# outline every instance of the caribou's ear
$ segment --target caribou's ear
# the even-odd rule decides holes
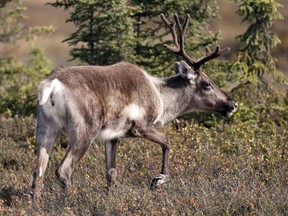
[[[176,74],[180,74],[180,62],[177,61],[174,65],[174,70]]]
[[[175,69],[176,74],[180,74],[182,78],[190,80],[194,80],[197,76],[197,74],[194,69],[193,69],[184,61],[180,61],[182,62],[176,62],[174,66],[174,71]]]

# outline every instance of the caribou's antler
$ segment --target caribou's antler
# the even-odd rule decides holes
[[[196,60],[196,61],[189,57],[184,48],[184,39],[190,16],[191,15],[187,14],[183,25],[181,25],[178,15],[174,15],[174,18],[175,22],[169,22],[166,17],[162,14],[161,13],[161,18],[163,22],[164,22],[171,32],[173,40],[174,46],[170,46],[165,44],[164,45],[167,49],[173,53],[182,57],[190,66],[194,68],[195,72],[196,71],[204,64],[208,61],[218,57],[219,56],[226,53],[231,49],[229,48],[220,49],[220,47],[218,44],[216,48],[213,53],[208,46],[205,47],[206,53],[206,55]],[[179,33],[180,38],[178,39],[175,26],[177,26]]]

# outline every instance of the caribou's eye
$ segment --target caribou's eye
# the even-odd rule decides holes
[[[203,89],[207,91],[211,89],[212,89],[212,87],[211,83],[205,81],[203,82],[202,83]]]

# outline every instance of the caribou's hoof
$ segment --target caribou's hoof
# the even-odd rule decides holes
[[[160,174],[153,178],[150,185],[150,189],[156,189],[163,185],[165,183],[170,180],[170,176],[168,175]]]
[[[117,178],[117,174],[118,174],[116,169],[114,168],[110,168],[108,172],[108,177],[110,180],[110,181],[115,183]]]

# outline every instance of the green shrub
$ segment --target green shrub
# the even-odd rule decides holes
[[[0,93],[0,113],[8,112],[13,114],[11,115],[29,115],[36,112],[37,92],[37,86],[41,79],[47,75],[51,70],[51,63],[47,58],[42,50],[38,47],[33,47],[32,51],[30,54],[29,64],[25,65],[12,59],[2,59],[0,62],[0,86],[1,84]]]
[[[21,63],[11,56],[11,50],[15,49],[16,42],[21,39],[30,41],[35,37],[52,32],[55,29],[51,26],[35,26],[28,28],[23,24],[23,19],[27,18],[24,14],[28,7],[23,6],[22,2],[17,0],[6,0],[1,2],[0,7],[0,16],[1,20],[0,31],[0,42],[2,43],[0,61],[0,113],[6,112],[15,115],[19,114],[22,115],[30,115],[31,113],[35,113],[37,89],[37,85],[40,80],[51,71],[51,64],[41,49],[36,46],[32,47],[29,60],[27,64]]]

